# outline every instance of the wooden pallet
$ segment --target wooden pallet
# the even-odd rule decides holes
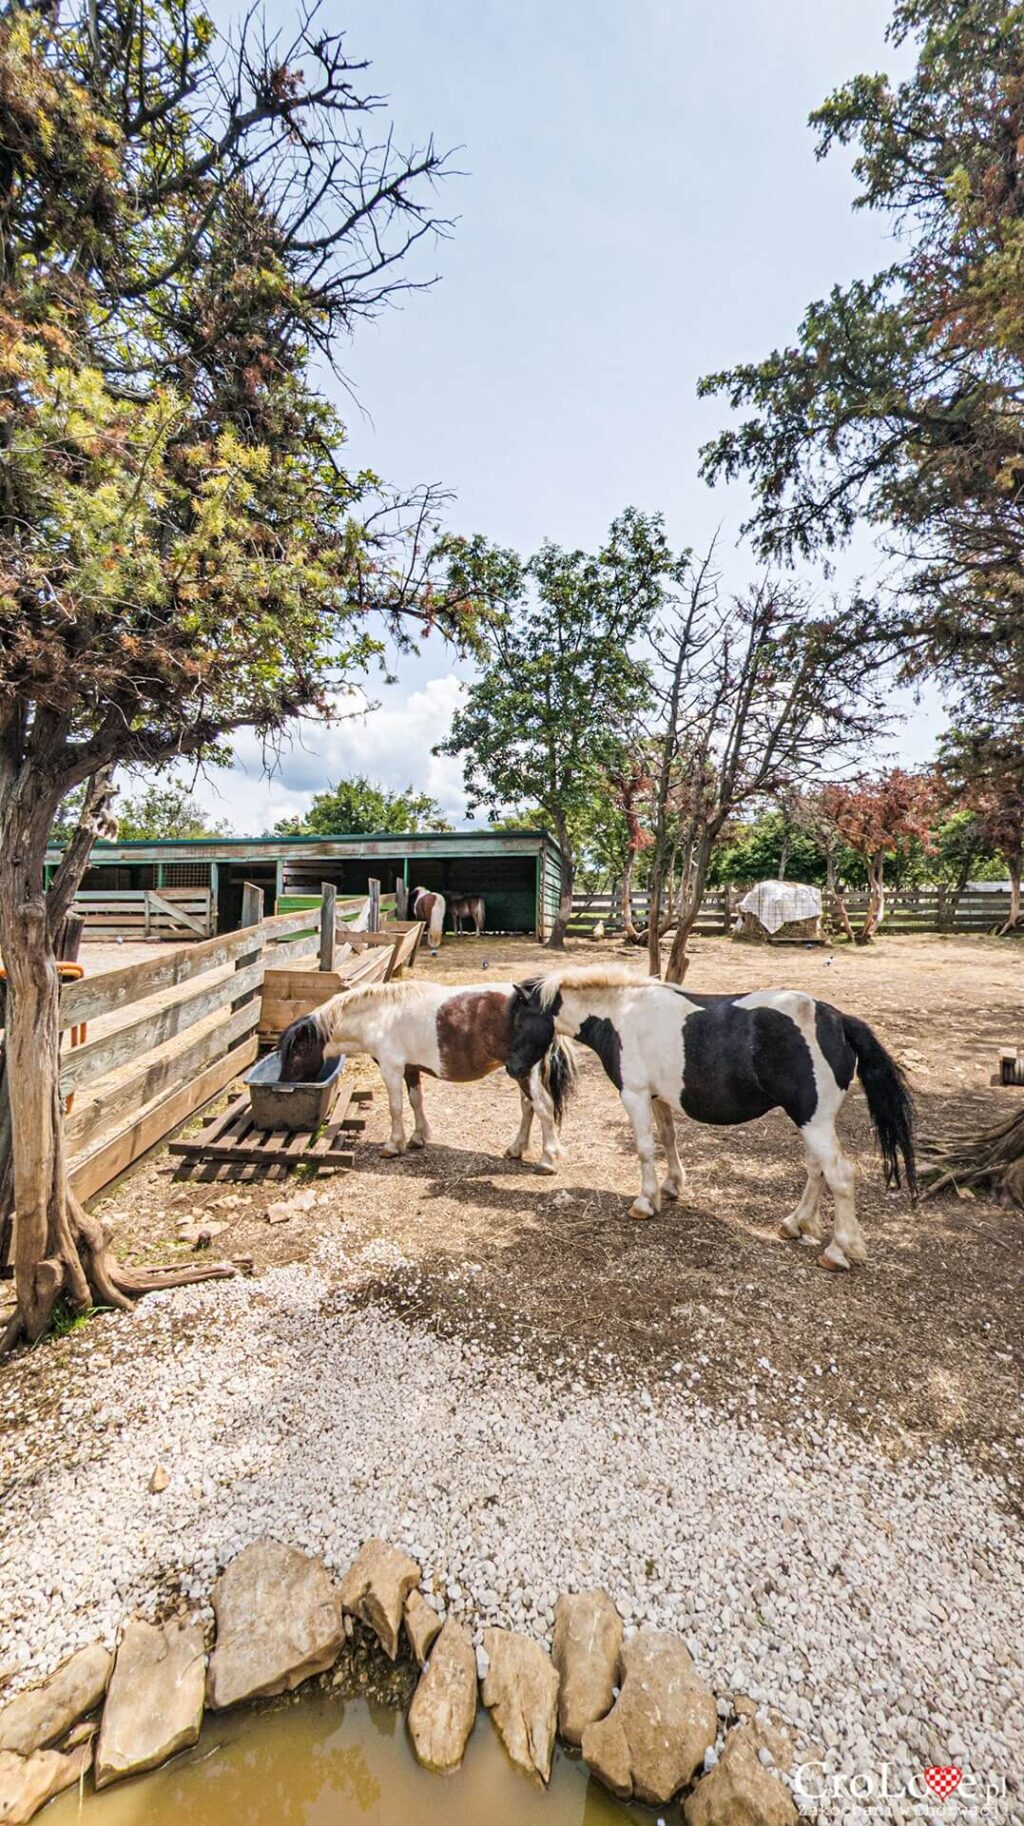
[[[351,1167],[355,1159],[351,1147],[344,1145],[344,1137],[360,1132],[366,1126],[361,1116],[350,1114],[351,1105],[361,1106],[370,1101],[373,1092],[342,1086],[331,1116],[319,1132],[259,1130],[254,1124],[248,1090],[241,1094],[197,1136],[169,1143],[169,1152],[182,1160],[173,1178],[177,1181],[194,1178],[207,1184],[212,1181],[282,1179],[300,1165],[318,1175],[321,1170]]]

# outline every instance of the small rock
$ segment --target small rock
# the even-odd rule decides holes
[[[72,1728],[64,1742],[61,1748],[66,1752],[79,1747],[92,1741],[99,1729],[99,1719],[89,1719],[81,1722]]]
[[[716,1767],[703,1776],[685,1802],[682,1813],[686,1826],[794,1826],[798,1816],[792,1796],[779,1777],[761,1764],[749,1724],[730,1731]]]
[[[202,1715],[206,1659],[202,1626],[171,1621],[158,1626],[136,1617],[126,1625],[117,1652],[102,1719],[96,1754],[95,1786],[98,1790],[129,1774],[154,1768],[198,1739]]]
[[[211,1657],[207,1682],[207,1702],[217,1710],[251,1698],[289,1691],[306,1679],[331,1667],[345,1638],[341,1596],[321,1560],[272,1540],[261,1540],[239,1552],[213,1586],[211,1598],[217,1621],[217,1641]]]
[[[656,1806],[671,1799],[702,1765],[706,1749],[716,1741],[718,1722],[714,1695],[700,1679],[682,1639],[672,1632],[642,1629],[625,1644],[622,1655],[623,1681],[621,1693],[609,1715],[584,1729],[581,1753],[592,1770],[620,1799],[633,1798]]]
[[[25,1757],[11,1751],[0,1751],[0,1821],[5,1826],[24,1826],[53,1796],[78,1782],[88,1770],[92,1759],[91,1744],[66,1755],[54,1750],[39,1750]]]
[[[482,1689],[483,1704],[490,1710],[499,1734],[512,1761],[528,1775],[538,1775],[543,1783],[549,1781],[557,1722],[559,1676],[549,1656],[534,1639],[504,1629],[488,1628],[483,1633],[483,1643],[489,1662]]]
[[[285,1221],[312,1208],[316,1201],[316,1192],[312,1187],[269,1205],[266,1215],[269,1223],[277,1223]]]
[[[461,1763],[475,1721],[477,1705],[477,1682],[476,1661],[472,1645],[462,1627],[454,1617],[448,1617],[435,1644],[426,1669],[421,1677],[409,1709],[408,1726],[417,1760],[427,1769],[438,1772],[454,1769]]]
[[[593,1589],[573,1596],[559,1596],[555,1606],[551,1656],[560,1678],[558,1698],[558,1730],[569,1744],[580,1745],[585,1727],[605,1716],[612,1706],[619,1677],[623,1634],[622,1619],[607,1592]]]
[[[93,1643],[74,1654],[41,1686],[19,1694],[0,1711],[0,1750],[17,1752],[22,1758],[56,1741],[79,1719],[98,1704],[106,1690],[114,1658],[101,1643]],[[6,1818],[0,1809],[0,1822]]]
[[[341,1582],[340,1595],[345,1610],[356,1616],[373,1629],[390,1659],[394,1661],[397,1655],[405,1601],[411,1591],[420,1584],[421,1572],[418,1564],[403,1552],[375,1537],[364,1543],[351,1567]]]
[[[442,1619],[428,1603],[418,1589],[412,1589],[404,1601],[404,1621],[407,1639],[413,1654],[421,1668],[425,1666],[431,1647],[442,1627]]]
[[[164,1491],[170,1483],[171,1479],[169,1471],[162,1464],[158,1464],[154,1469],[149,1482],[148,1488],[150,1493],[158,1494]]]

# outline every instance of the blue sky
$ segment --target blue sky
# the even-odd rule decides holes
[[[697,378],[790,338],[809,299],[891,257],[884,224],[850,209],[854,186],[842,157],[817,163],[806,115],[838,83],[861,69],[893,68],[897,58],[883,40],[890,7],[879,0],[739,0],[714,8],[702,0],[376,0],[354,0],[328,22],[345,23],[351,53],[373,59],[372,86],[388,96],[398,139],[455,147],[460,176],[443,186],[439,207],[457,217],[452,236],[419,262],[418,275],[440,274],[438,286],[387,312],[338,354],[353,397],[341,391],[353,459],[400,483],[434,480],[455,491],[450,524],[529,551],[545,538],[592,547],[625,504],[663,511],[673,544],[701,547],[721,525],[725,587],[740,587],[755,567],[747,549],[735,547],[747,504],[743,487],[709,489],[697,476],[698,450],[725,418],[720,402],[696,400]],[[331,729],[305,725],[268,780],[257,745],[241,741],[236,768],[198,791],[241,829],[261,829],[342,772],[362,770],[395,787],[413,780],[462,813],[459,762],[431,758],[469,672],[433,641],[402,665],[397,687],[368,686],[380,709]],[[942,715],[932,692],[889,746],[911,761],[928,759]],[[870,576],[876,560],[866,539],[840,565],[840,582]],[[288,7],[274,0],[271,17],[287,18]]]

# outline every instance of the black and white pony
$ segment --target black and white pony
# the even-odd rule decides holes
[[[717,1125],[741,1124],[781,1107],[801,1131],[807,1162],[807,1184],[797,1207],[780,1225],[784,1236],[817,1244],[824,1237],[818,1209],[824,1181],[833,1195],[834,1233],[819,1260],[836,1271],[866,1260],[866,1243],[855,1213],[854,1168],[837,1137],[836,1120],[855,1073],[859,1074],[882,1153],[886,1183],[899,1185],[901,1156],[910,1193],[916,1199],[912,1101],[901,1070],[866,1024],[801,991],[773,990],[737,995],[702,995],[620,970],[587,968],[561,972],[516,987],[507,1068],[515,1077],[527,1071],[557,1033],[575,1038],[597,1053],[629,1116],[642,1169],[642,1191],[630,1208],[633,1217],[648,1218],[661,1206],[655,1162],[655,1131],[669,1161],[663,1195],[678,1199],[685,1179],[676,1144],[674,1113],[677,1108],[696,1121]]]
[[[407,1089],[415,1123],[409,1146],[424,1147],[430,1138],[423,1105],[421,1073],[455,1082],[475,1081],[505,1066],[518,1083],[521,1097],[521,1127],[506,1153],[513,1158],[523,1157],[535,1113],[543,1132],[539,1170],[554,1174],[560,1150],[557,1133],[575,1074],[571,1047],[555,1035],[548,1020],[548,1043],[520,1076],[508,1061],[509,1030],[515,987],[511,982],[457,988],[442,984],[413,981],[362,986],[342,992],[287,1027],[279,1042],[282,1082],[313,1082],[321,1075],[327,1056],[359,1051],[369,1053],[379,1066],[389,1097],[391,1133],[381,1152],[390,1157],[406,1151],[402,1088]]]

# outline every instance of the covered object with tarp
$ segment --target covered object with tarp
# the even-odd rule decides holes
[[[822,903],[820,889],[806,884],[767,880],[756,885],[739,901],[739,929],[747,937],[777,942],[791,940],[808,942],[819,940],[821,936]]]

